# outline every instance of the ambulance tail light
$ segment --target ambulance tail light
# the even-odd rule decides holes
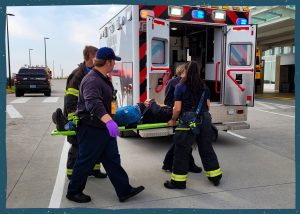
[[[192,18],[197,19],[204,19],[205,15],[205,12],[202,10],[192,10]]]
[[[244,114],[244,110],[240,109],[236,111],[238,115],[239,114]]]
[[[226,11],[221,11],[217,10],[219,11],[213,11],[213,19],[217,20],[221,20],[219,21],[224,20],[225,20],[226,16]]]
[[[183,15],[183,7],[177,6],[169,6],[168,9],[168,14],[169,16],[182,17]]]
[[[247,25],[248,24],[248,20],[244,18],[239,18],[236,20],[236,24],[239,25]]]
[[[247,102],[246,100],[247,104],[248,104],[252,102],[253,96],[247,96]]]
[[[148,17],[146,16],[150,16],[154,17],[154,15],[155,15],[153,10],[144,10],[146,9],[140,11],[140,16],[142,19],[146,19]]]

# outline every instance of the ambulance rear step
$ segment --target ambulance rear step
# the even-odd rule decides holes
[[[236,130],[246,129],[250,129],[250,124],[249,124],[245,122],[234,122],[230,123],[224,123],[216,124],[216,123],[214,124],[215,126],[218,130],[219,131]]]

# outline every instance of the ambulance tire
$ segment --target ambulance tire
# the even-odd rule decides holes
[[[212,142],[216,142],[218,138],[218,130],[215,125],[212,124]]]

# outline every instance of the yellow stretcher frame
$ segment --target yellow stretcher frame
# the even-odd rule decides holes
[[[151,124],[142,124],[126,126],[119,126],[119,130],[120,132],[133,131],[142,130],[151,129],[162,128],[171,127],[166,123],[155,123]],[[57,131],[55,128],[51,133],[52,136],[69,136],[76,135],[76,131]]]

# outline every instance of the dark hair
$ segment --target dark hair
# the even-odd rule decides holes
[[[93,46],[85,46],[85,48],[83,50],[83,54],[84,60],[88,60],[89,58],[89,54],[95,54],[97,51],[99,49]]]
[[[205,87],[205,83],[204,82],[201,78],[200,74],[200,70],[197,62],[193,61],[189,61],[191,62],[186,63],[185,67],[186,73],[186,75],[181,79],[180,83],[182,84],[186,84],[191,92],[192,94],[193,100],[195,103],[199,100],[200,96],[200,90],[204,88]]]

